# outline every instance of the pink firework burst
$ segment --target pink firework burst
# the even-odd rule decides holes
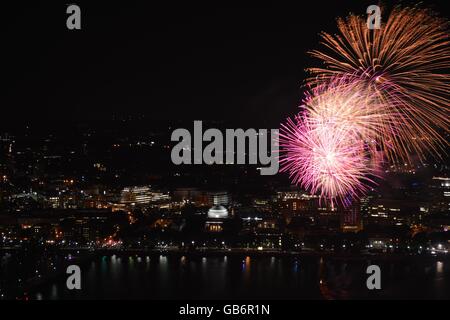
[[[354,132],[352,128],[348,129],[344,126],[336,125],[332,123],[318,122],[308,116],[307,112],[302,112],[294,120],[288,119],[286,124],[282,124],[280,132],[280,145],[282,152],[280,159],[281,171],[288,172],[293,183],[299,185],[311,193],[319,195],[321,199],[329,200],[333,206],[337,201],[348,206],[351,198],[359,196],[367,190],[369,183],[373,182],[368,176],[371,170],[364,142]]]

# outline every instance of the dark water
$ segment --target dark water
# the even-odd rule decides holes
[[[237,256],[203,257],[158,256],[118,256],[114,255],[96,258],[82,266],[82,291],[69,291],[63,278],[40,288],[30,297],[38,299],[327,299],[331,298],[340,299],[450,299],[450,262],[431,258],[421,258],[396,261],[369,261],[364,259],[348,261],[340,259],[313,257],[281,257],[259,256],[255,257]],[[367,276],[365,272],[368,265],[374,263],[380,265],[382,272],[382,290],[375,292],[368,290],[366,286]]]

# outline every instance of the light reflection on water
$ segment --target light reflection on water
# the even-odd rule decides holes
[[[339,292],[343,289],[351,294],[347,297],[377,298],[412,297],[449,298],[450,286],[445,275],[449,273],[449,262],[436,261],[421,265],[394,263],[387,263],[381,267],[387,272],[382,279],[383,291],[375,294],[369,293],[364,286],[366,277],[365,270],[368,262],[329,261],[325,259],[312,258],[229,256],[209,257],[171,256],[163,255],[156,256],[104,256],[85,265],[82,276],[82,291],[70,291],[65,288],[65,281],[49,284],[34,295],[38,299],[196,299],[322,299],[319,283],[321,279],[327,285],[329,290]],[[432,267],[431,272],[424,272]]]
[[[444,271],[444,263],[441,261],[437,261],[436,264],[436,271],[438,274],[442,274]]]

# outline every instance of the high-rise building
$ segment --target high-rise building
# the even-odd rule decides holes
[[[433,177],[431,185],[432,190],[435,191],[431,197],[431,211],[437,213],[446,213],[450,212],[450,177]]]
[[[208,192],[208,201],[210,206],[228,206],[231,200],[231,198],[228,192],[224,191],[219,191],[221,192]]]
[[[343,232],[359,232],[362,228],[361,209],[360,211],[361,206],[359,201],[354,200],[354,203],[349,207],[341,208],[340,212],[341,222],[341,228]]]
[[[127,187],[122,190],[120,203],[127,205],[145,205],[154,202],[161,201],[169,199],[169,195],[159,192],[152,191],[150,187],[146,186],[136,186],[132,187]]]

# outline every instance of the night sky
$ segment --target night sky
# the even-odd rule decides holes
[[[305,78],[304,68],[312,64],[306,52],[318,47],[319,31],[336,32],[335,18],[351,12],[364,14],[367,7],[376,1],[362,1],[298,1],[297,6],[263,5],[256,2],[253,7],[223,6],[210,2],[208,6],[173,2],[164,6],[156,5],[152,1],[131,3],[124,1],[117,3],[107,2],[91,3],[76,2],[82,9],[82,30],[67,30],[66,25],[66,2],[41,4],[17,3],[15,7],[2,6],[1,22],[2,64],[1,73],[6,82],[0,95],[2,110],[1,124],[5,126],[29,121],[44,125],[56,122],[103,119],[110,119],[114,116],[143,115],[148,119],[221,120],[238,119],[250,123],[262,121],[275,126],[296,111],[302,96],[301,86]],[[435,1],[426,5],[446,16],[445,1]]]

